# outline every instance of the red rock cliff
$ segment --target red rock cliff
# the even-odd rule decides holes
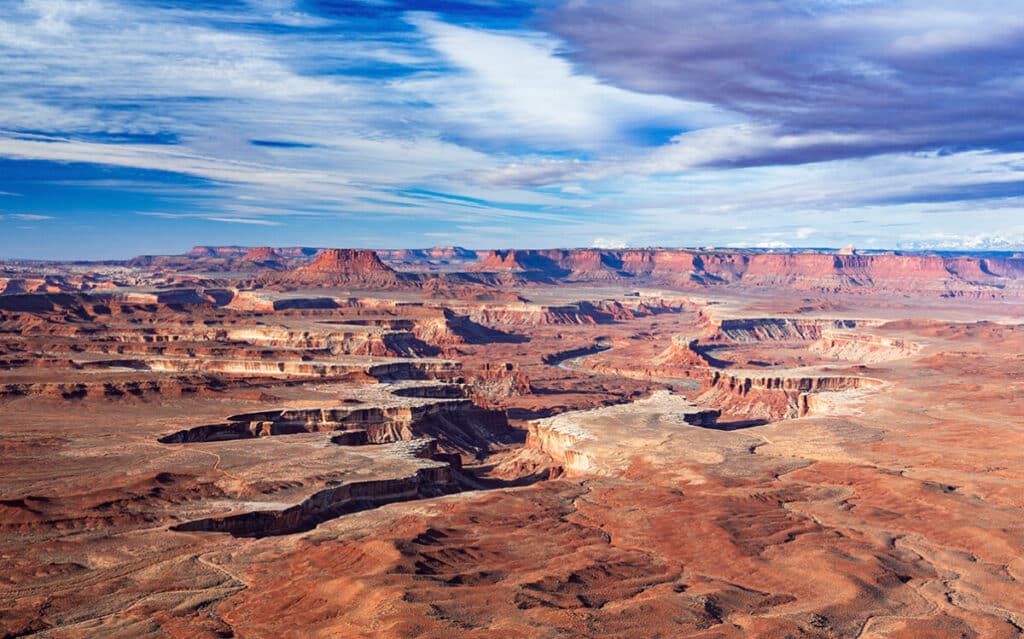
[[[309,284],[331,286],[352,286],[368,288],[390,288],[400,285],[403,281],[401,276],[381,261],[374,251],[369,250],[349,249],[326,249],[310,264],[276,276],[275,281],[288,284]]]

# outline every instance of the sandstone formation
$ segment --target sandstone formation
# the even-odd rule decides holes
[[[279,267],[282,263],[282,257],[273,247],[256,247],[248,251],[241,259],[245,261],[251,262],[264,267]]]
[[[248,249],[240,246],[195,246],[184,255],[191,257],[198,258],[207,257],[241,257],[247,254]]]
[[[350,249],[326,249],[311,263],[283,273],[263,276],[262,282],[272,284],[330,286],[369,289],[385,289],[397,287],[408,280],[383,263],[374,251]]]
[[[605,408],[564,414],[530,423],[527,446],[540,449],[553,458],[569,476],[613,474],[625,473],[631,460],[630,451],[635,454],[668,436],[672,430],[687,425],[702,427],[714,426],[721,411],[704,409],[680,396],[661,391],[642,401]]]
[[[730,285],[755,288],[784,287],[800,290],[836,291],[840,290],[885,293],[909,291],[949,296],[986,296],[1022,293],[1020,281],[1024,276],[1024,260],[1014,257],[983,258],[928,255],[829,253],[778,253],[702,251],[655,249],[581,250],[526,250],[490,251],[474,269],[478,271],[518,273],[526,279],[593,282],[637,279],[685,287]]]
[[[451,248],[383,252],[289,248],[196,247],[190,254],[93,264],[3,262],[0,276],[0,637],[591,637],[1014,638],[1024,629],[1021,427],[1024,332],[1020,256],[644,249],[503,251],[487,255]]]
[[[349,277],[358,279],[365,278],[373,279],[380,277],[387,279],[393,278],[394,271],[382,263],[375,253],[371,251],[348,249],[328,249],[322,253],[309,265],[299,269],[302,273],[312,276],[322,275],[327,277],[336,276]]]
[[[443,267],[447,269],[465,267],[478,259],[477,252],[456,246],[442,246],[425,249],[403,249],[377,250],[376,252],[382,260],[392,265],[399,265],[403,267],[413,267],[436,268]]]
[[[773,421],[808,416],[811,412],[811,397],[814,393],[843,391],[876,387],[882,384],[879,380],[867,377],[813,375],[810,371],[806,374],[764,375],[750,371],[733,373],[714,372],[709,381],[710,388],[698,398],[703,403],[724,406],[733,414]]]
[[[472,251],[458,247],[436,247],[428,249],[392,249],[375,251],[381,262],[402,270],[397,275],[401,283],[466,299],[470,294],[481,298],[496,287],[584,283],[666,287],[689,290],[725,287],[766,291],[776,287],[819,293],[838,292],[880,295],[907,293],[982,299],[1024,296],[1024,258],[1010,254],[973,255],[858,251],[849,246],[838,251],[795,251],[789,252],[706,249],[565,249]],[[141,256],[124,263],[127,267],[177,271],[212,272],[244,271],[256,268],[286,268],[303,271],[278,278],[263,278],[264,284],[341,286],[350,285],[377,288],[395,286],[397,282],[382,273],[367,252],[343,258],[335,250],[303,247],[260,248],[199,246],[180,256]],[[309,272],[301,269],[329,251],[328,260]],[[361,264],[343,265],[351,259]]]

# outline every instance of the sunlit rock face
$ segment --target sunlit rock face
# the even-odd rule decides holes
[[[343,249],[200,247],[186,255],[145,257],[118,264],[0,264],[0,556],[0,634],[7,636],[408,636],[753,637],[1017,637],[1020,629],[1024,495],[1019,406],[1024,368],[1020,264],[1009,258],[640,249],[467,252],[446,248],[383,252]]]

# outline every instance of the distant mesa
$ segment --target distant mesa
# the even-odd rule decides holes
[[[599,267],[602,255],[612,253],[606,251],[586,250],[517,250],[493,250],[488,252],[481,261],[471,269],[476,272],[493,273],[535,273],[557,278],[569,276],[577,267]]]
[[[283,258],[309,258],[320,254],[324,249],[312,247],[280,247],[275,249]]]
[[[402,285],[406,278],[383,263],[374,251],[358,249],[325,249],[312,263],[295,269],[265,277],[266,283],[301,284],[314,284],[320,286],[352,286],[377,289],[390,288]]]
[[[521,250],[491,250],[472,270],[480,272],[519,272],[533,270],[543,270],[537,259],[536,252]]]
[[[378,250],[377,254],[382,260],[393,263],[407,264],[430,263],[446,264],[457,263],[466,263],[476,260],[478,256],[476,251],[471,250],[456,246],[441,246],[422,249],[392,249]]]
[[[375,252],[370,250],[354,249],[326,249],[309,265],[296,269],[299,271],[309,273],[346,274],[384,273],[394,274],[394,270],[383,264]]]
[[[236,246],[195,246],[185,254],[187,257],[200,258],[208,257],[229,258],[236,258],[244,256],[248,252],[248,247]]]
[[[608,249],[510,249],[475,252],[455,246],[415,249],[368,250],[279,247],[196,246],[183,256],[140,256],[125,263],[129,266],[171,272],[229,272],[261,269],[279,271],[260,275],[253,284],[382,289],[397,287],[422,289],[429,294],[490,298],[489,288],[528,284],[620,283],[628,286],[647,285],[685,289],[725,286],[840,292],[917,292],[940,296],[990,298],[1024,297],[1024,258],[997,254],[980,255],[860,250],[851,245],[840,249],[766,252],[752,249],[723,249],[717,250],[646,248]]]
[[[282,257],[275,248],[263,246],[265,247],[256,247],[251,249],[243,256],[243,260],[259,264],[268,264],[279,265]]]
[[[477,252],[457,246],[440,246],[426,249],[426,252],[432,257],[436,259],[455,260],[468,260],[477,258]]]
[[[676,264],[676,257],[681,255],[632,249],[618,250],[586,249],[546,249],[542,250],[492,250],[477,264],[471,269],[476,272],[514,274],[530,279],[577,281],[610,281],[631,278],[670,264],[684,271],[692,267],[692,261],[683,255],[685,264]],[[655,265],[656,259],[660,260],[661,264]]]
[[[638,280],[663,285],[684,287],[724,285],[802,290],[852,291],[856,290],[882,292],[917,291],[946,296],[989,296],[1020,295],[1024,289],[1019,282],[1024,278],[1024,263],[1019,258],[890,253],[862,253],[851,245],[837,251],[773,252],[740,249],[721,251],[681,249],[635,248],[618,250],[590,249],[492,250],[472,267],[472,271],[537,282],[586,282]]]
[[[214,257],[216,254],[216,250],[214,247],[202,246],[195,246],[185,254],[189,257]]]

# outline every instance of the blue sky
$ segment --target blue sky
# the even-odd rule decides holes
[[[307,0],[10,0],[0,3],[0,257],[112,258],[182,251],[195,244],[409,247],[456,244],[473,247],[632,246],[843,246],[865,247],[1024,250],[1024,14],[1010,2],[931,0],[739,0],[504,2],[497,0],[430,2]]]

